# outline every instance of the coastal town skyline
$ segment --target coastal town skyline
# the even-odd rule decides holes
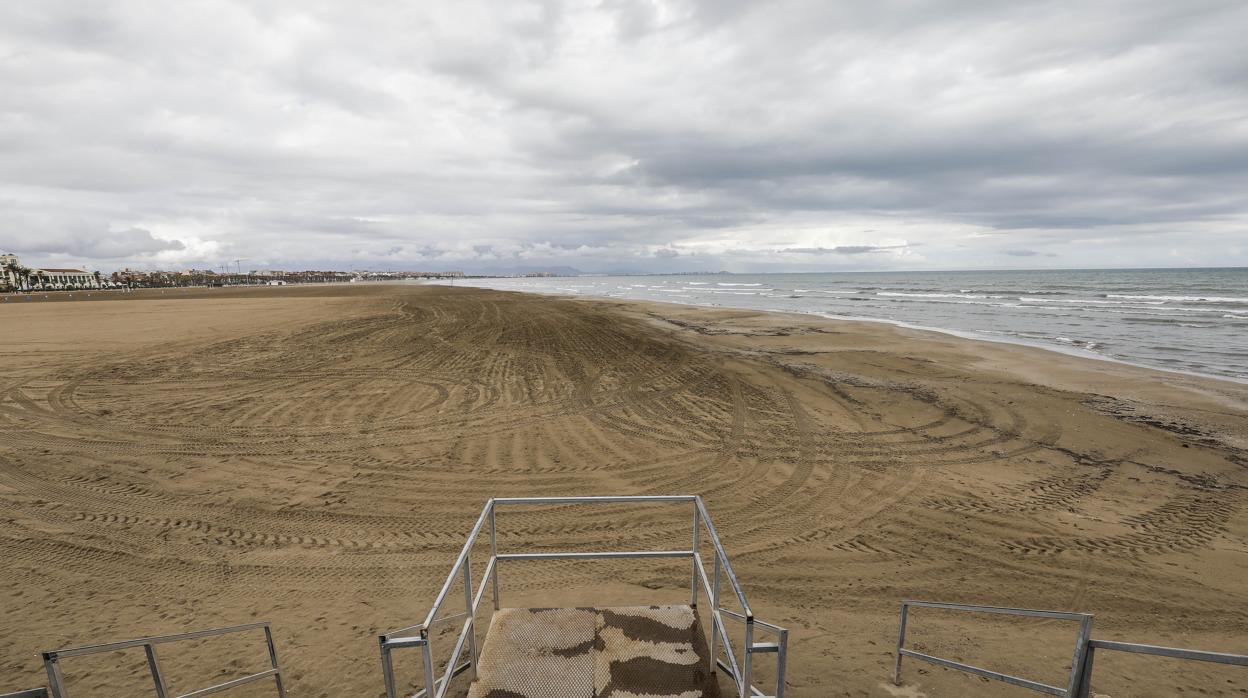
[[[368,270],[308,270],[250,269],[243,271],[241,265],[232,271],[224,263],[217,269],[198,268],[171,269],[124,269],[106,272],[68,267],[28,266],[16,254],[4,253],[0,255],[0,292],[20,292],[54,290],[104,289],[255,284],[284,285],[291,283],[323,283],[415,279],[447,279],[464,278],[462,271]]]
[[[408,265],[383,269],[308,269],[290,270],[268,267],[242,269],[241,260],[233,260],[234,266],[228,263],[190,265],[183,267],[162,267],[153,263],[137,268],[125,267],[108,271],[93,269],[88,265],[79,267],[26,266],[18,255],[0,252],[0,291],[67,290],[78,288],[120,288],[130,286],[156,287],[251,283],[262,283],[275,280],[287,280],[291,283],[321,283],[339,281],[426,279],[603,276],[666,276],[731,274],[738,273],[722,269],[688,269],[664,271],[621,269],[592,272],[566,266],[525,266],[476,271],[419,269]],[[869,270],[841,269],[817,272],[789,271],[796,274],[888,271],[899,273],[981,271],[985,269],[957,268],[920,270]],[[994,271],[1064,271],[1060,268],[1007,268],[993,267]],[[1177,266],[1142,269],[1238,269],[1232,266],[1207,267]],[[1090,267],[1064,269],[1070,271],[1137,269],[1133,267]]]

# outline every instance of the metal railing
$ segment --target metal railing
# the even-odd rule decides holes
[[[1054,696],[1078,696],[1076,692],[1082,684],[1082,674],[1094,616],[1089,614],[1001,607],[908,600],[902,602],[900,623],[893,681],[899,686],[902,658],[909,657]],[[1080,622],[1080,627],[1066,688],[1059,687],[970,665],[904,648],[909,611],[911,607],[1041,618]]]
[[[1248,655],[1231,654],[1094,639],[1090,637],[1093,619],[1091,614],[907,600],[903,601],[893,681],[895,685],[900,685],[901,658],[907,656],[938,665],[1052,695],[1080,698],[1090,698],[1093,668],[1096,649],[1228,665],[1248,667]],[[910,650],[904,647],[910,606],[949,610],[1000,614],[1081,622],[1068,684],[1065,689]]]
[[[49,682],[52,698],[69,698],[61,667],[61,659],[140,647],[144,647],[157,698],[170,698],[169,690],[156,653],[156,645],[263,629],[271,668],[259,672],[180,695],[176,698],[196,698],[228,690],[239,686],[270,677],[274,679],[278,695],[284,698],[285,694],[282,676],[269,622],[258,622],[249,624],[172,635],[148,637],[127,641],[47,651],[42,654]]]
[[[1155,646],[1143,644],[1096,640],[1089,640],[1082,670],[1082,677],[1078,698],[1088,698],[1092,696],[1091,685],[1095,651],[1099,649],[1104,650],[1140,654],[1227,665],[1248,667],[1248,655],[1237,655],[1177,648]]]
[[[48,693],[47,688],[42,688],[29,689],[21,691],[0,694],[0,698],[48,698]]]
[[[398,698],[393,666],[392,650],[418,646],[422,653],[424,687],[411,698],[444,698],[453,679],[466,672],[474,678],[479,656],[476,644],[476,615],[488,586],[492,591],[493,611],[500,609],[499,563],[506,561],[671,558],[691,558],[690,605],[697,608],[699,582],[711,603],[710,672],[723,669],[736,684],[738,697],[769,696],[751,684],[754,654],[776,653],[776,684],[774,698],[783,698],[787,653],[787,629],[755,619],[701,498],[695,495],[671,496],[542,497],[524,498],[492,498],[486,503],[438,595],[422,623],[379,635],[382,668],[387,698]],[[496,511],[499,506],[528,505],[573,505],[607,503],[683,503],[692,506],[692,546],[685,550],[585,552],[498,553]],[[459,633],[441,677],[435,676],[430,631],[439,625],[463,620]],[[470,554],[480,532],[489,524],[490,556],[474,595]],[[462,575],[465,612],[438,618],[439,614],[457,578]],[[738,663],[724,618],[743,624],[742,660]],[[721,604],[722,577],[726,577],[742,612],[735,612]],[[709,577],[700,552],[702,529],[713,547],[713,572]],[[755,632],[760,630],[775,636],[775,642],[754,642]],[[717,657],[717,643],[721,641],[727,663]],[[459,661],[467,648],[467,659]]]

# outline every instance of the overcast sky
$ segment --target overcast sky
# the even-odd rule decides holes
[[[38,0],[0,3],[0,247],[33,264],[99,269],[212,267],[279,268],[509,269],[566,266],[586,270],[804,270],[1248,265],[1248,2],[1195,0],[1030,2],[1014,0],[748,2],[744,0],[403,2]]]

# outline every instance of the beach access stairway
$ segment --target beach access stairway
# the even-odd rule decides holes
[[[713,698],[719,695],[716,678],[710,670],[708,645],[695,610],[686,605],[600,608],[506,608],[494,613],[479,660],[476,679],[470,687],[468,698],[499,698],[503,696],[524,696],[528,698],[589,698],[642,695],[657,698]]]
[[[469,698],[624,698],[632,695],[659,698],[720,698],[720,675],[738,698],[757,696],[783,698],[788,631],[755,618],[700,496],[660,496],[495,498],[487,502],[424,621],[379,636],[383,677],[388,698],[405,695],[396,676],[394,651],[406,648],[419,649],[421,670],[412,698],[444,698],[459,676],[467,674]],[[518,561],[619,559],[670,558],[690,560],[689,603],[672,604],[507,608],[500,605],[500,568]],[[496,513],[502,507],[572,507],[642,504],[687,507],[692,524],[688,549],[591,552],[499,552]],[[475,587],[470,558],[479,536],[488,529],[489,558]],[[754,663],[758,655],[774,655],[767,684],[774,689],[766,693],[752,683],[761,673]],[[453,587],[462,587],[463,600],[443,614]],[[492,604],[481,610],[486,591],[491,590]],[[460,629],[452,638],[447,627]]]

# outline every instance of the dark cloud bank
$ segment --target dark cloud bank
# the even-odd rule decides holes
[[[802,270],[916,268],[1248,265],[1248,5],[1242,2],[724,2],[249,3],[219,0],[200,3],[86,2],[5,3],[0,8],[0,246],[39,261],[109,266],[213,266],[241,258],[245,267],[509,268]]]

